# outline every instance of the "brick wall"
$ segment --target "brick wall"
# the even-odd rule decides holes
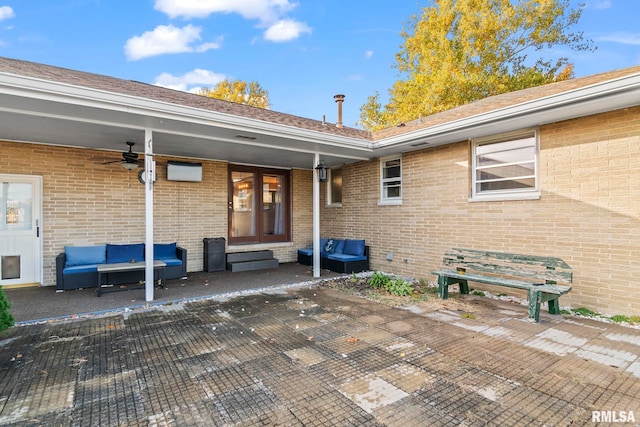
[[[440,265],[443,252],[453,246],[554,256],[563,258],[574,269],[574,285],[571,293],[561,298],[561,305],[576,307],[584,306],[608,314],[640,314],[640,180],[640,107],[548,125],[540,129],[540,163],[541,199],[526,201],[470,202],[469,142],[403,154],[403,202],[401,206],[379,206],[379,161],[361,162],[343,167],[343,208],[322,207],[321,236],[365,238],[372,249],[371,268],[436,281],[430,272]],[[387,262],[386,254],[391,251],[395,258]],[[496,288],[495,292],[506,292],[506,288]],[[327,200],[324,187],[321,198]]]
[[[43,176],[43,285],[55,285],[55,256],[64,250],[64,245],[82,245],[141,242],[145,240],[145,202],[144,187],[138,180],[138,171],[125,171],[118,163],[103,165],[105,161],[119,159],[119,153],[114,153],[32,144],[23,144],[0,141],[0,173]],[[201,271],[203,267],[203,237],[227,237],[227,166],[225,162],[203,161],[203,182],[166,181],[166,161],[171,159],[156,156],[159,163],[154,191],[154,240],[158,242],[175,242],[188,250],[188,271]],[[306,235],[311,236],[311,196],[305,193],[312,178],[311,171],[293,170],[293,243],[259,247],[272,249],[281,262],[296,261],[296,247],[306,242]],[[250,250],[250,246],[228,250]]]

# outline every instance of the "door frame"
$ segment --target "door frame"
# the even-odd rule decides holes
[[[0,182],[27,182],[33,184],[32,229],[36,231],[33,240],[33,250],[34,252],[33,261],[35,265],[32,266],[35,273],[34,281],[11,283],[0,286],[5,289],[13,287],[18,287],[36,284],[43,287],[43,259],[44,255],[43,220],[43,177],[39,175],[7,174],[0,173]]]

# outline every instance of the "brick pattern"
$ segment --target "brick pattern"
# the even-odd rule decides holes
[[[470,202],[470,145],[466,142],[403,154],[403,204],[399,206],[379,206],[379,161],[362,162],[343,166],[343,208],[323,207],[321,228],[323,236],[365,238],[372,248],[370,268],[435,281],[429,272],[440,266],[444,251],[455,246],[561,257],[574,269],[573,291],[561,298],[561,306],[586,307],[608,314],[640,314],[640,263],[640,190],[640,106],[609,113],[547,125],[541,128],[540,174],[541,200]],[[386,254],[391,251],[395,258],[387,262]],[[493,291],[506,292],[504,287]],[[326,188],[321,197],[326,200]]]

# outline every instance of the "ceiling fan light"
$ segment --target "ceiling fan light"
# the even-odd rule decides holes
[[[122,162],[122,167],[128,170],[134,170],[138,168],[140,166],[136,163],[130,162]]]

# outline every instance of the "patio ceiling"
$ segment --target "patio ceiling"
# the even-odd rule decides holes
[[[320,153],[325,165],[332,166],[367,159],[372,156],[371,141],[351,138],[199,109],[118,94],[98,93],[92,89],[73,87],[46,87],[54,84],[38,81],[36,86],[17,88],[4,88],[0,97],[0,121],[2,125],[2,139],[118,152],[127,151],[126,141],[137,142],[134,151],[144,152],[143,142],[146,129],[153,129],[153,146],[155,154],[192,159],[212,159],[232,162],[292,168],[313,168],[314,153]]]

